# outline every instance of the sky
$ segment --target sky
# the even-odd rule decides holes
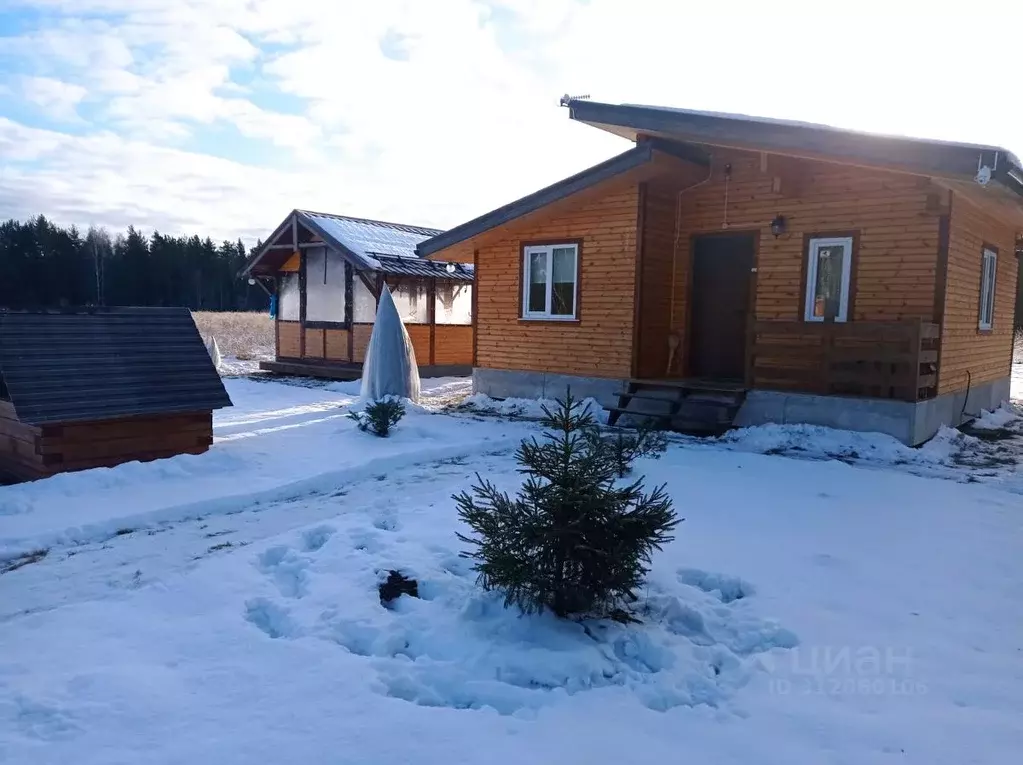
[[[59,223],[230,238],[265,238],[293,207],[449,228],[627,149],[627,141],[574,122],[557,102],[562,95],[590,95],[594,100],[661,105],[803,120],[866,130],[999,145],[1023,155],[1023,100],[1017,94],[1021,70],[1014,50],[1023,15],[1014,2],[893,0],[852,2],[635,0],[12,0],[0,0],[0,219],[46,215]]]

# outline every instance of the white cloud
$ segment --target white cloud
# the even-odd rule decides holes
[[[51,118],[67,121],[73,121],[78,119],[76,108],[88,92],[84,86],[64,82],[53,78],[33,76],[26,76],[21,78],[21,93],[24,99],[38,107]]]
[[[936,13],[931,3],[864,0],[853,7],[788,0],[707,4],[604,0],[193,0],[9,0],[5,5],[38,6],[60,15],[60,22],[0,42],[0,67],[13,60],[41,87],[15,91],[52,116],[87,112],[93,131],[79,138],[0,122],[0,152],[16,152],[19,164],[0,169],[0,200],[22,215],[56,212],[66,220],[246,235],[264,234],[291,208],[300,206],[442,226],[460,222],[627,148],[623,141],[571,122],[555,102],[563,92],[590,93],[598,100],[641,102],[822,121],[854,127],[1023,147],[1020,106],[1007,95],[1015,65],[1012,49],[992,32],[1018,26],[1023,9],[976,0],[964,11]],[[230,135],[224,125],[266,149],[262,157],[247,148],[244,164],[222,158],[243,155],[209,137]],[[199,138],[205,154],[180,150]]]

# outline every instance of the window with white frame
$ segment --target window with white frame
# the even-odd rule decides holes
[[[852,261],[853,237],[822,237],[809,239],[804,320],[811,322],[827,321],[844,322],[848,320],[848,311]]]
[[[985,247],[982,252],[982,273],[979,312],[979,330],[992,330],[997,268],[997,252],[990,248]]]
[[[521,315],[526,319],[570,320],[576,318],[578,294],[578,245],[574,244],[531,245],[524,248],[523,310]]]

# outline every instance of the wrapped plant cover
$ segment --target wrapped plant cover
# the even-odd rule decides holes
[[[420,392],[420,379],[413,346],[388,289],[384,286],[381,292],[376,318],[363,367],[361,394],[363,398],[377,400],[389,395],[399,396],[418,403]]]

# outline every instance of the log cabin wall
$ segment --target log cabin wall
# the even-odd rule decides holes
[[[535,370],[597,377],[622,378],[630,376],[632,362],[639,185],[630,185],[566,208],[556,216],[516,230],[515,234],[481,246],[476,256],[476,294],[477,367],[514,370]],[[580,239],[577,319],[572,321],[535,321],[521,319],[523,248],[525,242],[554,242]]]
[[[649,184],[645,195],[643,269],[638,352],[640,373],[664,372],[668,341],[666,329],[669,323],[681,341],[674,375],[684,376],[687,356],[686,329],[689,308],[691,241],[694,236],[725,231],[759,233],[755,283],[755,319],[802,321],[804,304],[806,258],[805,235],[857,232],[850,297],[851,321],[892,321],[909,318],[933,319],[935,311],[935,277],[938,263],[939,221],[948,194],[921,177],[822,162],[731,150],[714,150],[709,180],[681,192],[668,181]],[[779,214],[785,217],[788,231],[776,238],[771,234],[770,223]],[[679,214],[677,235],[674,229],[676,208]],[[668,254],[673,248],[674,274]]]
[[[1018,260],[1014,255],[1016,228],[993,217],[961,195],[953,194],[949,228],[948,260],[939,375],[939,394],[966,390],[968,378],[971,385],[1007,378],[1011,375],[1013,336]],[[997,250],[997,263],[992,330],[979,330],[982,251],[987,246]]]
[[[146,416],[35,426],[20,423],[8,402],[0,402],[0,473],[22,480],[38,479],[63,472],[114,466],[131,461],[146,461],[174,456],[178,454],[201,454],[208,450],[213,441],[211,412]]]
[[[435,326],[433,363],[438,366],[471,366],[473,362],[473,335],[474,329],[472,325],[445,325],[439,324]]]

